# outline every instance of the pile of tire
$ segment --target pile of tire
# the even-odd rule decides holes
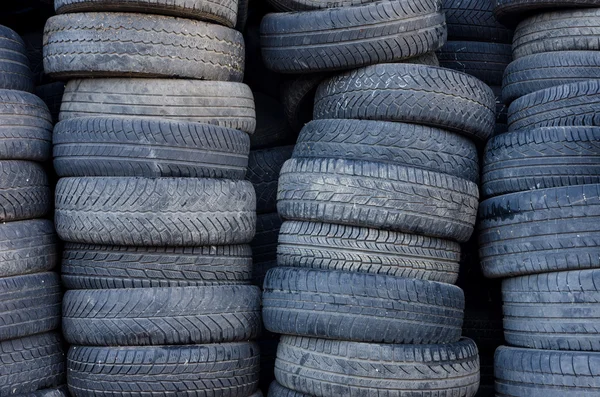
[[[64,396],[65,370],[65,360],[60,333],[62,290],[59,275],[52,271],[58,262],[57,241],[53,223],[47,217],[51,215],[52,206],[51,191],[43,163],[51,158],[52,122],[49,110],[41,99],[31,93],[34,86],[24,43],[17,33],[6,27],[0,25],[0,364],[0,396],[21,395],[54,396]]]
[[[503,18],[522,19],[515,31],[513,43],[513,61],[504,73],[503,96],[509,106],[508,117],[509,132],[495,137],[489,142],[485,152],[482,179],[482,194],[486,200],[480,204],[480,250],[483,272],[489,278],[501,278],[506,346],[500,347],[495,355],[496,395],[524,396],[539,395],[579,396],[600,394],[600,382],[595,372],[600,355],[599,335],[596,318],[600,293],[597,281],[600,269],[600,127],[600,59],[597,52],[600,35],[600,11],[594,8],[547,10],[538,9],[567,6],[567,2],[532,2],[524,0],[501,0],[496,7],[496,13]]]
[[[261,331],[259,288],[253,286],[250,242],[255,234],[256,198],[252,184],[245,180],[250,144],[255,125],[254,101],[249,87],[243,84],[244,44],[241,34],[232,28],[236,23],[238,0],[197,1],[192,8],[187,1],[59,0],[54,2],[58,15],[49,19],[45,28],[44,65],[48,75],[69,80],[54,133],[54,165],[58,176],[55,221],[58,235],[66,242],[62,260],[62,279],[67,289],[63,305],[63,333],[70,346],[67,356],[68,386],[72,396],[191,395],[245,397],[258,397],[259,349],[254,340]]]

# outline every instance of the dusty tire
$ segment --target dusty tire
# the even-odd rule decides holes
[[[263,19],[261,25],[261,44],[263,59],[269,69],[282,73],[300,73],[345,70],[373,64],[399,61],[421,55],[439,49],[446,40],[445,19],[438,0],[417,1],[409,0],[405,2],[392,0],[383,2],[376,2],[350,7],[333,8],[322,10],[291,13],[277,13],[267,14]]]
[[[78,397],[123,397],[131,395],[132,391],[141,396],[148,396],[152,394],[169,395],[173,394],[173,390],[190,395],[213,397],[221,396],[234,397],[247,397],[257,388],[259,373],[259,350],[255,343],[248,342],[239,343],[175,346],[119,347],[106,347],[74,346],[69,349],[67,360],[69,386],[72,393]]]
[[[445,11],[448,34],[448,38],[452,40],[469,40],[511,44],[512,42],[512,31],[497,21],[493,13],[493,1],[485,0],[469,0],[465,2],[464,0],[443,0],[442,7]]]
[[[67,79],[78,77],[171,77],[241,82],[244,69],[244,43],[241,33],[218,25],[178,18],[143,14],[117,13],[77,13],[54,16],[47,21],[44,34],[44,66],[46,73],[53,77]]]
[[[38,218],[45,216],[50,211],[51,205],[51,195],[48,180],[43,167],[36,163],[27,161],[13,160],[8,160],[4,161],[0,161],[0,222],[5,222]]]
[[[276,203],[277,189],[280,170],[285,162],[292,156],[294,146],[284,146],[268,149],[250,151],[246,179],[251,182],[254,187],[257,198],[257,213],[267,213],[276,212]]]
[[[377,0],[337,0],[333,1],[315,0],[268,0],[268,3],[272,5],[276,10],[283,12],[301,11],[323,9],[337,7],[346,7],[363,5],[373,2]]]
[[[0,26],[0,89],[4,89],[33,92],[34,88],[34,79],[32,74],[25,44],[23,40],[16,32],[9,28],[4,26]]]
[[[254,286],[238,286],[224,285],[220,286],[154,288],[79,290],[68,290],[64,296],[63,313],[63,333],[67,342],[72,344],[104,346],[132,346],[231,342],[249,340],[257,337],[261,330],[260,311],[260,290]]]
[[[61,267],[63,284],[69,289],[105,289],[128,288],[177,287],[228,284],[248,284],[251,278],[252,268],[251,252],[249,245],[194,247],[190,248],[146,247],[132,247],[89,245],[66,243]]]
[[[135,246],[191,246],[241,244],[251,241],[255,232],[256,206],[254,190],[249,182],[228,180],[187,178],[160,178],[97,177],[93,178],[61,178],[56,187],[56,208],[55,221],[58,234],[64,241],[94,244]]]
[[[455,71],[431,66],[410,64],[381,64],[360,69],[345,73],[325,81],[318,88],[315,100],[314,119],[363,119],[424,124],[465,134],[472,139],[485,141],[492,135],[495,123],[495,96],[490,88],[474,77]]]
[[[252,134],[256,127],[256,121],[253,94],[249,87],[243,83],[172,79],[118,78],[100,78],[96,79],[77,79],[69,81],[66,86],[60,112],[60,119],[64,120],[77,117],[106,116],[119,116],[150,117],[162,119],[171,119],[217,125],[223,127],[237,129]]]

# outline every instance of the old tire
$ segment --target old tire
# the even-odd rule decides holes
[[[51,210],[51,195],[47,176],[43,167],[39,164],[30,161],[10,160],[0,161],[0,222],[5,222],[38,218],[45,216]]]
[[[267,213],[276,212],[276,200],[279,174],[284,163],[292,156],[294,146],[282,146],[269,149],[256,150],[250,151],[246,179],[251,182],[255,189],[257,200],[257,213]]]
[[[512,31],[497,21],[493,13],[493,1],[483,0],[443,0],[442,8],[445,11],[448,34],[448,38],[452,40],[462,40],[512,44]]]
[[[34,88],[34,78],[30,69],[30,63],[27,54],[27,50],[24,41],[16,32],[9,28],[4,26],[0,26],[0,89],[4,89],[33,92]]]

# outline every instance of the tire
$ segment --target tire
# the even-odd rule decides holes
[[[278,212],[284,219],[323,222],[421,234],[436,237],[454,239],[461,242],[468,240],[473,230],[478,204],[478,193],[477,184],[444,174],[425,171],[421,169],[373,162],[331,159],[292,159],[283,166],[280,176],[278,195]]]
[[[55,0],[55,10],[57,14],[100,11],[105,12],[132,12],[174,16],[184,18],[202,20],[217,23],[232,28],[234,27],[237,21],[237,14],[238,0],[232,0],[157,0]]]
[[[563,51],[600,51],[600,10],[590,8],[581,10],[573,9],[540,13],[521,22],[515,30],[513,42],[513,58],[518,59],[524,56],[548,52]]]
[[[252,249],[253,267],[253,283],[261,287],[263,286],[264,277],[269,269],[276,266],[278,241],[279,232],[281,227],[282,221],[277,212],[259,215],[257,215],[257,223],[256,234],[251,244]]]
[[[54,82],[47,84],[36,86],[35,91],[35,95],[41,99],[47,106],[51,116],[51,120],[53,124],[58,123],[59,119],[60,110],[62,99],[65,89],[65,82]]]
[[[285,387],[307,394],[322,397],[357,395],[368,397],[379,397],[384,393],[390,397],[399,397],[403,395],[422,397],[430,395],[432,390],[442,390],[441,396],[453,395],[471,397],[476,393],[479,383],[479,363],[476,344],[468,339],[445,345],[407,345],[369,344],[354,342],[331,341],[318,339],[289,336],[283,336],[278,350],[275,373],[278,382]]]
[[[250,148],[249,135],[241,131],[192,122],[143,118],[103,117],[88,117],[64,120],[56,125],[53,138],[54,148],[54,167],[59,177],[89,176],[172,177],[215,178],[244,179]]]
[[[459,71],[474,76],[488,85],[501,85],[504,71],[512,61],[511,48],[511,44],[484,43],[473,41],[448,41],[437,53],[440,64],[442,67]]]
[[[82,79],[72,80],[67,83],[62,103],[60,115],[61,120],[79,117],[104,116],[137,116],[196,122],[240,130],[252,134],[257,126],[252,92],[247,85],[233,82],[219,82],[194,80],[126,78],[100,78],[98,79]]]
[[[249,284],[252,273],[251,251],[249,245],[215,246],[186,248],[148,247],[131,247],[88,245],[67,243],[63,252],[62,271],[62,279],[67,289],[97,289],[179,287],[230,284]]]
[[[80,345],[111,346],[132,346],[231,342],[249,340],[259,335],[261,327],[260,312],[260,290],[253,286],[224,286],[149,288],[90,290],[70,290],[65,293],[63,309],[63,333],[68,343]]]
[[[473,139],[485,141],[492,135],[495,123],[495,97],[490,88],[474,77],[459,72],[431,66],[408,64],[381,64],[345,73],[325,81],[318,88],[315,100],[314,119],[363,119],[411,123],[428,125],[464,134]]]
[[[59,276],[52,272],[0,278],[0,341],[24,337],[55,330],[60,326],[61,316],[61,305],[62,293]]]
[[[574,185],[595,184],[600,183],[600,128],[594,127],[544,127],[536,129],[507,133],[493,138],[487,145],[484,157],[482,192],[485,198],[516,192]]]
[[[600,381],[591,370],[600,356],[595,352],[573,352],[546,350],[527,349],[502,346],[497,350],[495,358],[496,395],[508,395],[518,397],[536,397],[540,396],[555,397],[574,397],[593,396],[600,393]]]
[[[6,222],[44,217],[50,211],[51,205],[51,196],[47,176],[42,166],[34,162],[15,160],[0,161],[0,222]]]
[[[170,77],[242,82],[244,66],[244,45],[241,33],[229,28],[203,22],[164,16],[124,13],[75,13],[51,17],[46,23],[44,35],[44,66],[46,73],[55,78],[68,79],[79,77]]]
[[[257,119],[256,131],[251,137],[251,149],[253,150],[286,145],[295,143],[295,137],[286,119],[282,105],[274,99],[264,94],[255,91],[256,113],[256,121]]]
[[[60,385],[65,382],[65,356],[63,352],[61,339],[58,333],[44,333],[22,338],[8,340],[0,342],[0,362],[2,362],[2,373],[0,373],[0,395],[5,396],[28,394],[44,388]]]
[[[462,136],[439,129],[421,125],[363,120],[315,120],[306,125],[299,136],[294,152],[294,158],[332,158],[380,162],[420,168],[426,170],[451,175],[477,183],[479,178],[478,156],[477,149],[472,141]]]
[[[74,346],[70,348],[67,360],[67,366],[69,370],[69,385],[72,395],[80,397],[123,397],[134,394],[145,397],[158,394],[166,396],[178,393],[210,397],[222,396],[233,397],[245,397],[251,394],[258,386],[259,366],[259,351],[257,345],[251,342],[203,345],[171,346],[122,347],[106,347]]]
[[[314,397],[307,394],[297,392],[293,390],[284,387],[280,385],[277,381],[273,381],[269,388],[268,397]]]
[[[55,220],[57,232],[62,239],[69,242],[111,245],[142,246],[191,246],[241,244],[250,242],[254,236],[256,219],[255,208],[256,204],[254,190],[249,182],[228,180],[185,178],[136,178],[97,177],[93,178],[61,178],[56,186],[56,209]]]
[[[454,284],[458,278],[460,251],[460,246],[452,241],[374,229],[313,222],[288,221],[283,223],[279,235],[279,244],[277,248],[277,261],[280,266],[367,273],[419,279]]]
[[[503,99],[507,103],[525,95],[548,88],[580,81],[600,79],[600,54],[594,51],[556,51],[525,56],[516,60],[509,65],[505,72],[503,82]]]
[[[326,74],[309,74],[305,75],[294,76],[293,79],[286,81],[282,86],[281,101],[289,124],[295,133],[299,133],[307,123],[313,119],[314,102],[316,91],[320,83],[326,78]]]
[[[482,41],[487,42],[512,44],[512,31],[497,21],[493,13],[493,2],[486,0],[470,0],[466,1],[460,0],[443,0],[442,7],[445,11],[448,34],[448,38],[452,40]]]
[[[500,128],[505,128],[502,132],[506,131],[506,125],[508,117],[508,107],[505,103],[502,96],[502,86],[490,86],[496,97],[496,132]],[[501,126],[503,127],[499,127],[499,123]],[[497,135],[498,133],[494,134]]]
[[[47,107],[41,99],[31,93],[0,89],[0,159],[16,160],[47,161],[51,156],[52,134],[53,125],[51,116]]]
[[[34,81],[30,66],[24,41],[16,32],[9,28],[4,26],[0,26],[0,89],[4,89],[33,92],[34,86]]]
[[[251,0],[238,0],[238,5],[236,22],[235,29],[241,32],[244,32],[248,20],[249,2]]]
[[[588,80],[544,89],[524,96],[511,103],[508,112],[508,125],[509,131],[529,130],[540,127],[555,126],[600,126],[600,117],[597,112],[600,101],[600,80]]]
[[[415,57],[439,49],[446,40],[445,19],[438,0],[417,1],[411,0],[404,2],[392,0],[381,2],[374,2],[353,7],[332,8],[325,10],[310,11],[291,13],[273,13],[265,15],[261,24],[261,44],[264,63],[270,69],[277,72],[302,74],[312,72],[347,70],[378,63],[393,62]]]
[[[277,189],[280,170],[285,162],[292,156],[294,146],[283,146],[270,149],[254,150],[250,152],[246,179],[251,182],[254,187],[257,197],[257,213],[267,213],[276,212],[276,203]]]
[[[70,397],[67,386],[63,385],[58,387],[39,390],[30,393],[20,394],[17,396],[22,397]]]
[[[428,281],[374,274],[278,267],[269,271],[265,279],[263,294],[263,322],[268,331],[281,334],[360,342],[425,344],[452,343],[460,340],[464,311],[464,296],[461,289],[452,285]],[[418,297],[416,291],[424,292]]]
[[[596,254],[600,239],[598,227],[600,220],[600,184],[553,188],[510,194],[489,199],[482,202],[480,208],[480,233],[479,237],[481,264],[485,276],[490,278],[511,277],[528,274],[592,268],[600,267],[600,259]]]
[[[276,9],[281,12],[304,11],[340,7],[347,7],[364,5],[377,1],[375,0],[338,0],[334,1],[312,0],[268,0],[268,3]]]
[[[573,8],[588,8],[598,6],[594,0],[496,0],[495,3],[494,13],[499,22],[508,26],[514,26],[528,16],[540,14],[542,11]]]

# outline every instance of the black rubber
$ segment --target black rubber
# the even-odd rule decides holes
[[[60,81],[55,82],[42,85],[36,86],[34,93],[45,103],[48,108],[50,112],[52,123],[55,124],[59,121],[60,109],[65,88],[65,83]],[[51,151],[49,149],[48,153]]]
[[[466,40],[512,44],[512,31],[497,21],[493,13],[494,2],[487,0],[443,0],[442,8],[445,12],[449,40]]]
[[[307,394],[323,397],[355,396],[374,397],[381,397],[383,392],[387,397],[429,397],[434,390],[440,397],[459,396],[471,397],[476,393],[479,383],[479,363],[476,344],[467,338],[455,343],[438,345],[367,344],[356,342],[346,342],[288,336],[283,336],[278,350],[275,373],[278,382],[285,387]]]
[[[307,123],[313,119],[314,102],[316,91],[320,83],[326,78],[327,74],[319,73],[310,74],[294,76],[282,84],[281,91],[281,101],[289,124],[295,133],[299,133]]]
[[[519,58],[510,64],[507,68],[504,75],[502,93],[504,101],[508,103],[520,97],[543,89],[579,81],[600,79],[600,53],[596,51],[558,51],[530,55]]]
[[[324,0],[268,0],[268,3],[272,5],[276,9],[283,12],[312,10],[329,8],[340,7],[347,7],[361,5],[374,2],[377,0],[336,0],[332,1]]]
[[[294,158],[333,158],[372,161],[408,166],[451,175],[477,183],[479,178],[478,158],[477,149],[472,141],[462,136],[436,128],[411,124],[361,120],[316,120],[307,124],[300,134],[294,150]]]
[[[248,245],[194,247],[188,248],[103,246],[66,243],[63,253],[61,270],[63,283],[67,289],[91,289],[177,287],[225,284],[249,284],[252,274],[251,250]]]
[[[34,88],[34,79],[32,74],[25,44],[22,38],[14,31],[7,27],[0,25],[0,89],[6,89],[32,92]]]
[[[499,21],[507,26],[514,26],[524,18],[531,15],[539,15],[543,11],[560,9],[579,8],[597,7],[596,0],[495,0],[494,14]]]
[[[415,57],[439,49],[446,39],[445,19],[438,0],[407,1],[392,0],[374,2],[362,5],[321,10],[290,13],[269,13],[263,18],[260,29],[262,54],[265,65],[270,69],[282,73],[300,73],[345,70],[378,63],[393,62]]]
[[[270,96],[258,92],[254,92],[256,108],[256,131],[251,137],[251,149],[253,150],[285,145],[292,144],[295,142],[295,135],[292,131],[287,121],[282,104]]]
[[[256,121],[253,94],[248,86],[240,83],[174,79],[120,78],[99,78],[95,79],[79,79],[71,80],[67,83],[61,107],[60,120],[78,117],[101,116],[138,116],[206,123],[253,133],[256,127]]]
[[[257,345],[251,342],[239,343],[175,346],[117,347],[74,346],[69,349],[67,363],[69,374],[69,387],[73,396],[84,397],[125,397],[134,394],[141,397],[147,397],[159,395],[166,396],[178,394],[193,396],[220,397],[246,397],[252,394],[258,385],[259,369],[259,350]]]
[[[524,96],[511,103],[508,112],[508,131],[527,130],[539,127],[552,126],[600,126],[600,115],[597,110],[600,103],[600,80],[588,80],[544,89]]]
[[[57,14],[80,12],[92,12],[96,11],[109,12],[134,12],[174,16],[185,18],[203,20],[221,24],[230,27],[234,27],[237,21],[238,5],[238,0],[55,0],[54,5]]]
[[[478,189],[475,183],[444,174],[391,164],[337,159],[292,159],[286,162],[280,174],[278,197],[278,212],[285,219],[323,222],[407,232],[465,241],[469,239],[474,227],[478,203]]]
[[[467,135],[470,139],[486,140],[492,135],[495,123],[495,97],[490,88],[479,80],[466,74],[442,68],[424,65],[406,64],[380,64],[345,73],[325,81],[318,88],[315,100],[314,119],[365,119],[423,124],[450,130]]]
[[[500,196],[483,201],[480,207],[480,232],[479,236],[481,263],[484,274],[488,277],[508,277],[529,274],[600,267],[600,258],[596,253],[600,244],[600,184],[592,184],[536,190]]]
[[[58,387],[38,390],[30,393],[26,393],[17,395],[19,397],[69,397],[70,395],[67,386],[63,385]]]
[[[470,310],[468,301],[467,300],[463,328],[463,336],[473,340],[477,345],[479,353],[480,365],[480,394],[476,395],[482,397],[487,395],[483,393],[482,386],[490,386],[493,392],[494,378],[494,354],[496,349],[500,346],[505,344],[502,321],[502,313],[500,309],[497,314],[490,305],[484,309],[476,310]],[[487,396],[493,397],[493,393]]]
[[[61,178],[56,186],[56,207],[55,220],[57,232],[62,239],[69,242],[112,245],[143,246],[193,246],[238,244],[250,242],[254,236],[256,216],[255,210],[256,202],[252,185],[247,181],[189,178],[162,178],[97,177],[93,178]]]
[[[295,268],[276,267],[266,274],[263,292],[263,322],[268,331],[282,334],[361,342],[430,344],[455,342],[460,339],[464,312],[464,296],[461,289],[453,285],[429,281],[375,274]]]
[[[55,126],[53,140],[54,167],[59,177],[84,176],[176,177],[244,179],[250,148],[250,140],[248,135],[242,131],[193,122],[144,118],[102,117],[87,117],[64,120]]]
[[[21,338],[8,340],[0,342],[0,361],[2,365],[2,372],[0,372],[0,395],[5,396],[19,395],[32,393],[40,389],[57,386],[65,382],[65,356],[63,352],[61,336],[56,333],[45,333]]]
[[[237,15],[236,20],[235,29],[241,32],[244,32],[247,24],[249,9],[249,0],[238,0]]]
[[[294,146],[282,146],[269,149],[257,150],[250,151],[246,179],[251,182],[254,187],[257,198],[257,213],[267,213],[276,212],[276,200],[279,175],[281,169],[285,161],[291,158]]]
[[[273,381],[270,386],[267,397],[313,397],[313,396],[295,391],[284,387],[280,385],[277,381]]]
[[[542,127],[536,129],[506,133],[495,137],[489,141],[485,151],[481,190],[484,197],[488,197],[522,191],[564,186],[600,183],[600,127]]]
[[[38,218],[45,216],[49,211],[51,207],[51,195],[47,177],[43,167],[36,163],[28,161],[12,160],[4,160],[0,162],[0,222],[5,222]]]
[[[441,67],[452,69],[474,76],[488,85],[501,85],[504,71],[512,60],[511,48],[511,44],[492,43],[488,43],[473,41],[448,41],[437,53]]]
[[[517,348],[502,346],[497,350],[495,358],[496,396],[533,397],[590,397],[600,394],[600,379],[596,376],[595,367],[596,363],[600,358],[600,353],[594,352],[573,352]]]
[[[214,24],[186,19],[155,15],[113,12],[109,13],[85,13],[65,14],[52,17],[46,23],[44,35],[44,66],[46,73],[52,77],[66,79],[77,77],[172,77],[241,82],[244,68],[244,44],[242,34],[234,30]]]
[[[218,286],[151,288],[80,290],[70,290],[65,293],[63,309],[63,333],[67,342],[72,344],[106,346],[131,346],[177,344],[216,343],[251,340],[259,335],[261,327],[260,312],[260,292],[257,287],[248,285],[224,285]]]
[[[251,243],[253,263],[253,280],[254,284],[262,287],[265,275],[268,270],[276,265],[277,255],[278,239],[282,221],[277,212],[272,213],[257,215],[256,235]]]
[[[52,134],[52,118],[46,105],[40,98],[30,93],[12,90],[0,89],[0,159],[14,159],[38,161],[45,161],[51,157]]]
[[[442,282],[451,284],[455,283],[458,277],[460,253],[460,245],[452,241],[382,230],[315,222],[286,221],[281,227],[277,249],[277,263],[282,266],[370,273]]]

